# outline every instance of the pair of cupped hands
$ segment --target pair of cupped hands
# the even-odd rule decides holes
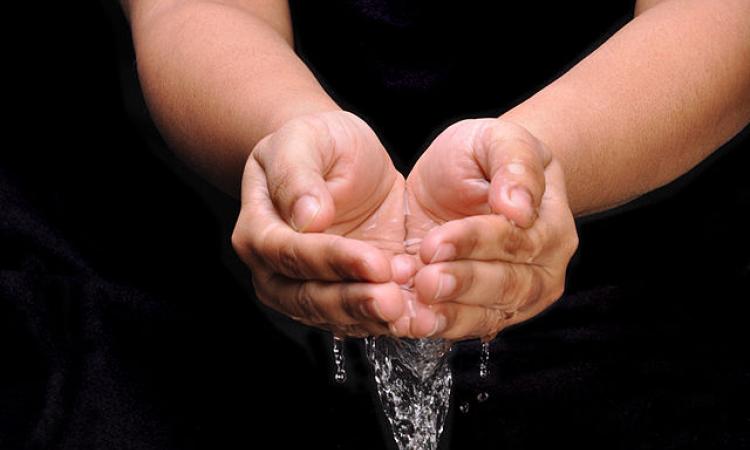
[[[440,337],[452,340],[493,337],[502,329],[538,314],[562,295],[567,265],[579,242],[568,202],[562,168],[544,144],[521,126],[501,119],[476,119],[460,121],[445,129],[428,147],[406,179],[395,168],[385,148],[368,125],[356,115],[339,110],[295,118],[257,143],[246,163],[242,185],[242,207],[231,239],[235,250],[251,270],[257,297],[265,304],[305,324],[325,328],[340,336],[388,335],[413,338]]]

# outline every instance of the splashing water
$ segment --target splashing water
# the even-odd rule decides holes
[[[435,450],[441,433],[448,408],[452,381],[447,355],[451,346],[450,342],[439,339],[397,339],[388,337],[366,338],[367,357],[373,368],[379,396],[395,440],[400,450]]]
[[[347,375],[345,364],[345,358],[343,344],[343,339],[342,339],[334,335],[333,340],[333,351],[335,372],[334,373],[334,380],[338,383],[343,383],[346,381]]]
[[[490,342],[484,342],[481,347],[481,351],[479,369],[479,374],[480,378],[485,379],[488,377],[489,373],[490,346]]]

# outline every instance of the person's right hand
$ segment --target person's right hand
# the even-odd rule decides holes
[[[243,177],[241,210],[232,237],[233,247],[243,261],[250,267],[257,296],[265,304],[303,323],[328,329],[338,335],[361,336],[389,333],[388,324],[403,315],[405,298],[399,286],[414,275],[415,269],[402,253],[405,234],[403,205],[404,197],[404,180],[375,134],[364,121],[351,113],[336,111],[305,116],[293,119],[258,143],[247,161]]]

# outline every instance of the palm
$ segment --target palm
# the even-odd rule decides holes
[[[489,213],[488,196],[490,183],[472,155],[470,129],[466,127],[451,127],[438,136],[419,160],[409,175],[406,184],[408,207],[408,214],[406,218],[406,251],[411,254],[415,254],[423,237],[432,229],[448,221],[474,215]]]
[[[328,126],[337,149],[346,149],[346,153],[334,155],[335,162],[325,177],[327,186],[335,204],[335,214],[332,224],[326,228],[325,232],[367,242],[391,255],[403,253],[405,233],[404,212],[404,178],[394,167],[387,153],[373,132],[362,122],[353,122],[344,127]]]

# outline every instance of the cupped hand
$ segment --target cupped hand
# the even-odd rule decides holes
[[[404,310],[404,294],[398,285],[414,275],[414,268],[402,254],[405,234],[404,213],[404,178],[394,167],[387,153],[373,131],[358,116],[342,111],[305,116],[292,120],[257,144],[247,161],[243,177],[241,210],[232,237],[233,246],[242,260],[250,267],[257,296],[265,304],[306,324],[328,329],[339,335],[359,336],[389,333],[388,323],[400,317]]]
[[[405,313],[391,327],[397,335],[418,337],[431,336],[455,340],[493,337],[502,329],[538,314],[562,295],[567,265],[577,247],[578,239],[572,214],[568,205],[562,168],[542,142],[521,126],[498,119],[477,119],[458,122],[448,128],[435,139],[416,164],[405,183],[408,195],[406,251],[418,257],[419,270],[414,279],[414,290],[421,314],[409,318]]]

